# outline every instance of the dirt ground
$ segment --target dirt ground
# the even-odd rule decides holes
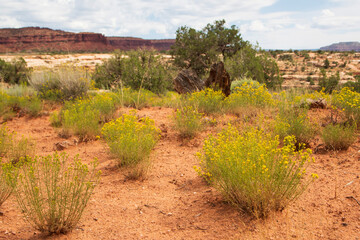
[[[101,182],[96,188],[77,228],[65,235],[46,236],[35,230],[23,218],[12,195],[1,207],[0,226],[0,239],[154,239],[353,239],[360,239],[360,204],[355,200],[360,200],[360,145],[358,141],[346,151],[318,153],[314,155],[316,161],[309,170],[318,174],[320,178],[310,186],[302,196],[283,211],[274,213],[266,220],[254,219],[228,205],[217,191],[205,183],[192,168],[198,163],[195,153],[201,150],[203,141],[208,134],[214,133],[223,127],[222,122],[213,128],[209,127],[192,140],[181,140],[172,126],[171,119],[174,109],[155,107],[138,111],[138,116],[147,116],[155,120],[156,125],[162,129],[162,136],[151,156],[152,166],[146,179],[142,181],[128,181],[125,177],[125,170],[117,168],[105,142],[101,140],[74,144],[75,137],[65,140],[59,137],[55,128],[51,127],[48,115],[31,119],[26,117],[16,118],[7,123],[8,128],[35,141],[38,155],[47,155],[53,153],[55,144],[59,142],[67,141],[72,144],[65,151],[71,156],[78,154],[87,163],[96,157],[100,163],[98,167],[102,172]],[[313,145],[318,143],[316,139]]]

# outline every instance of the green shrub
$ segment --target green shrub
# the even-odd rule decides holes
[[[5,157],[8,152],[11,149],[13,141],[13,137],[14,133],[10,133],[6,125],[4,124],[2,124],[0,130],[0,158]]]
[[[36,229],[42,232],[55,233],[65,233],[72,230],[79,221],[84,210],[96,185],[99,181],[100,173],[95,171],[96,163],[94,162],[89,170],[87,165],[82,163],[77,156],[72,163],[68,165],[68,157],[64,154],[60,155],[56,153],[52,156],[30,158],[23,162],[19,171],[18,180],[14,179],[12,183],[18,204],[27,221],[31,223]]]
[[[35,117],[39,115],[42,109],[43,105],[42,101],[36,96],[15,96],[9,95],[4,91],[0,91],[0,112],[3,117],[7,114],[9,114],[22,113],[19,115],[28,114],[33,117]]]
[[[99,119],[100,121],[100,111],[92,107],[88,100],[79,100],[71,105],[67,105],[63,111],[62,109],[61,117],[62,127],[65,132],[70,134],[74,134],[80,137],[80,140],[94,139],[100,132]]]
[[[118,159],[118,165],[135,167],[147,160],[152,150],[159,139],[160,135],[160,130],[155,127],[154,121],[148,118],[142,118],[138,121],[134,111],[132,115],[124,115],[118,119],[105,124],[102,129],[102,134],[109,146],[111,151]],[[140,172],[144,172],[142,168]]]
[[[35,89],[30,86],[23,84],[15,84],[17,85],[12,85],[7,88],[3,88],[2,91],[11,96],[18,97],[32,97],[36,95],[36,93]]]
[[[59,101],[75,99],[79,97],[85,96],[90,87],[90,81],[88,78],[88,73],[83,69],[77,67],[67,66],[63,66],[55,70],[51,70],[40,72],[33,72],[30,78],[30,85],[36,89],[39,93],[39,97],[50,100]]]
[[[280,54],[278,60],[281,61],[286,61],[293,62],[294,60],[293,61],[293,56],[290,54],[282,54],[281,56]]]
[[[277,136],[278,134],[282,140],[287,136],[294,136],[296,139],[296,145],[298,146],[302,144],[308,145],[310,141],[315,135],[315,129],[308,119],[307,114],[307,110],[299,108],[289,108],[281,110],[275,121],[275,127],[274,131]]]
[[[3,81],[10,84],[16,84],[27,83],[28,81],[28,76],[30,71],[27,67],[26,61],[22,58],[21,57],[17,59],[15,59],[11,62],[7,62],[1,59],[0,60],[0,82]]]
[[[33,155],[35,151],[35,145],[30,139],[26,138],[23,137],[18,140],[16,138],[16,133],[14,132],[11,133],[6,126],[7,125],[2,125],[0,129],[0,158],[4,158],[5,159],[9,162],[16,163],[22,158],[26,158]]]
[[[61,116],[58,111],[55,111],[51,113],[50,116],[50,122],[51,126],[56,127],[61,127],[62,125],[61,119],[60,115]]]
[[[321,75],[322,75],[319,80],[319,86],[323,89],[325,93],[332,93],[336,88],[337,87],[340,80],[340,76],[338,71],[336,75],[333,75],[329,77],[327,77],[326,71],[323,69],[321,69]]]
[[[347,82],[342,86],[347,87],[351,89],[356,92],[360,93],[360,75],[356,75],[358,76],[355,76],[355,81],[349,81]]]
[[[154,100],[157,96],[153,93],[148,90],[144,89],[143,89],[136,91],[130,88],[120,88],[117,93],[119,98],[119,101],[122,106],[129,107],[133,107],[137,109],[142,109],[142,108],[151,106]]]
[[[36,97],[20,97],[18,98],[19,102],[18,103],[21,110],[33,117],[38,117],[43,107],[43,103],[42,102],[39,98],[35,96]]]
[[[106,122],[110,121],[113,117],[115,113],[117,105],[117,98],[116,94],[112,93],[106,93],[104,94],[97,94],[96,96],[83,99],[79,99],[74,102],[67,102],[61,112],[61,124],[65,133],[71,133],[79,136],[81,140],[86,140],[93,139],[100,134],[100,124]]]
[[[207,89],[197,92],[193,92],[189,97],[187,101],[187,104],[192,106],[197,109],[199,110],[197,111],[207,114],[214,114],[219,113],[223,111],[224,101],[225,96],[224,95],[221,91],[215,91],[211,88],[207,88]]]
[[[240,87],[245,84],[245,83],[250,85],[251,83],[253,87],[256,88],[260,87],[261,85],[260,83],[249,78],[242,78],[244,79],[236,80],[232,81],[231,84],[231,92],[232,92],[236,89],[234,88]]]
[[[197,153],[200,160],[200,167],[195,167],[196,171],[208,181],[212,185],[222,193],[225,199],[243,211],[248,212],[256,217],[267,217],[271,211],[281,210],[298,197],[306,188],[311,181],[309,178],[305,177],[306,170],[311,161],[311,150],[305,150],[295,151],[295,141],[294,137],[285,137],[284,146],[280,148],[280,143],[277,137],[272,137],[261,130],[253,128],[242,133],[230,125],[227,129],[224,130],[216,136],[211,136],[204,142],[203,153]],[[312,177],[318,177],[314,173]]]
[[[202,114],[197,111],[197,109],[195,109],[191,106],[187,106],[180,109],[177,109],[174,117],[175,129],[180,132],[180,136],[187,138],[193,138],[196,134],[198,132],[201,130],[202,123],[201,122]]]
[[[171,88],[171,81],[172,77],[170,74],[168,65],[161,58],[161,56],[157,56],[155,51],[143,49],[124,53],[123,52],[115,52],[114,56],[102,64],[104,65],[97,66],[93,77],[97,87],[102,87],[109,88],[114,85],[119,85],[122,87],[129,87],[135,90],[146,89],[157,94],[162,93]],[[122,55],[126,55],[128,57],[123,57]]]
[[[0,206],[9,198],[12,193],[13,189],[13,188],[9,182],[9,177],[15,176],[17,175],[16,170],[16,169],[12,163],[1,163],[0,168]],[[0,159],[1,161],[1,157]]]
[[[282,80],[281,80],[278,66],[276,62],[268,52],[262,51],[256,47],[251,46],[250,44],[246,44],[235,54],[230,58],[225,58],[225,65],[226,69],[229,73],[232,79],[242,79],[247,78],[255,80],[261,84],[265,84],[267,88],[275,88],[281,86]]]
[[[336,150],[347,150],[350,146],[350,145],[354,143],[356,139],[355,132],[355,126],[341,125],[337,124],[337,125],[330,124],[325,127],[322,132],[322,138],[327,149]]]

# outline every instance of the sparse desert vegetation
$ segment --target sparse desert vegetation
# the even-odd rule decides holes
[[[66,235],[52,235],[50,239],[189,239],[193,238],[224,239],[356,239],[359,230],[359,150],[360,94],[357,86],[359,53],[301,52],[263,51],[242,40],[235,27],[226,28],[223,21],[217,21],[198,31],[187,27],[179,28],[177,42],[170,57],[145,49],[128,52],[117,52],[95,65],[85,67],[71,64],[48,68],[39,67],[20,69],[28,77],[17,80],[20,73],[8,70],[18,62],[0,62],[2,84],[0,92],[0,156],[2,163],[0,182],[1,227],[0,236],[9,239],[42,239],[50,233],[66,233]],[[173,90],[173,80],[182,67],[193,67],[200,80],[207,78],[212,63],[223,60],[232,82],[231,93],[226,97],[219,85],[180,95]],[[183,41],[190,45],[185,53],[180,51]],[[221,44],[230,39],[232,50]],[[191,49],[200,55],[201,59],[195,58]],[[199,44],[200,39],[206,43],[205,47]]]

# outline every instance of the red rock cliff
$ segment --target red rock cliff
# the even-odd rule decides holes
[[[166,40],[147,40],[138,38],[120,37],[105,37],[104,35],[97,33],[74,33],[58,30],[54,30],[46,28],[28,27],[29,28],[11,29],[0,29],[0,52],[38,51],[82,51],[86,52],[103,51],[112,51],[116,49],[128,50],[143,47],[154,48],[158,50],[170,50],[171,45],[176,41],[172,39]]]

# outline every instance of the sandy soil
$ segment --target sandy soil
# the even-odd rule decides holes
[[[6,55],[0,56],[0,58],[6,61],[10,61],[20,56],[24,58],[27,63],[28,67],[34,68],[35,70],[43,68],[52,68],[57,67],[63,64],[73,64],[79,66],[85,67],[90,69],[94,69],[97,64],[102,64],[104,60],[110,58],[113,54],[64,54],[60,55]]]
[[[94,193],[77,228],[65,235],[46,236],[35,230],[23,219],[12,195],[0,208],[3,213],[0,217],[0,239],[161,239],[353,239],[360,239],[360,206],[355,199],[360,200],[360,143],[356,142],[349,150],[341,152],[328,152],[321,154],[314,154],[316,162],[310,171],[318,174],[320,178],[308,188],[302,196],[283,211],[275,213],[265,220],[254,219],[238,211],[223,201],[221,195],[214,189],[206,184],[193,170],[193,166],[197,164],[195,153],[201,150],[203,140],[208,134],[216,132],[223,127],[223,122],[212,128],[208,128],[193,140],[187,141],[181,140],[172,128],[171,119],[174,110],[165,108],[149,108],[138,111],[138,116],[148,116],[154,119],[157,126],[162,129],[162,137],[152,153],[152,166],[146,180],[140,181],[126,181],[125,170],[117,168],[114,160],[111,156],[105,142],[101,140],[71,145],[65,151],[71,156],[78,154],[86,162],[90,162],[95,156],[100,160],[99,168],[103,173],[101,180]],[[57,130],[50,126],[48,115],[36,119],[16,118],[7,123],[7,127],[20,135],[29,136],[35,141],[38,154],[45,155],[53,153],[55,144],[66,140],[57,136]],[[313,115],[324,116],[324,110],[314,110]],[[65,141],[73,144],[75,136]],[[314,140],[313,146],[319,145],[319,140]]]

